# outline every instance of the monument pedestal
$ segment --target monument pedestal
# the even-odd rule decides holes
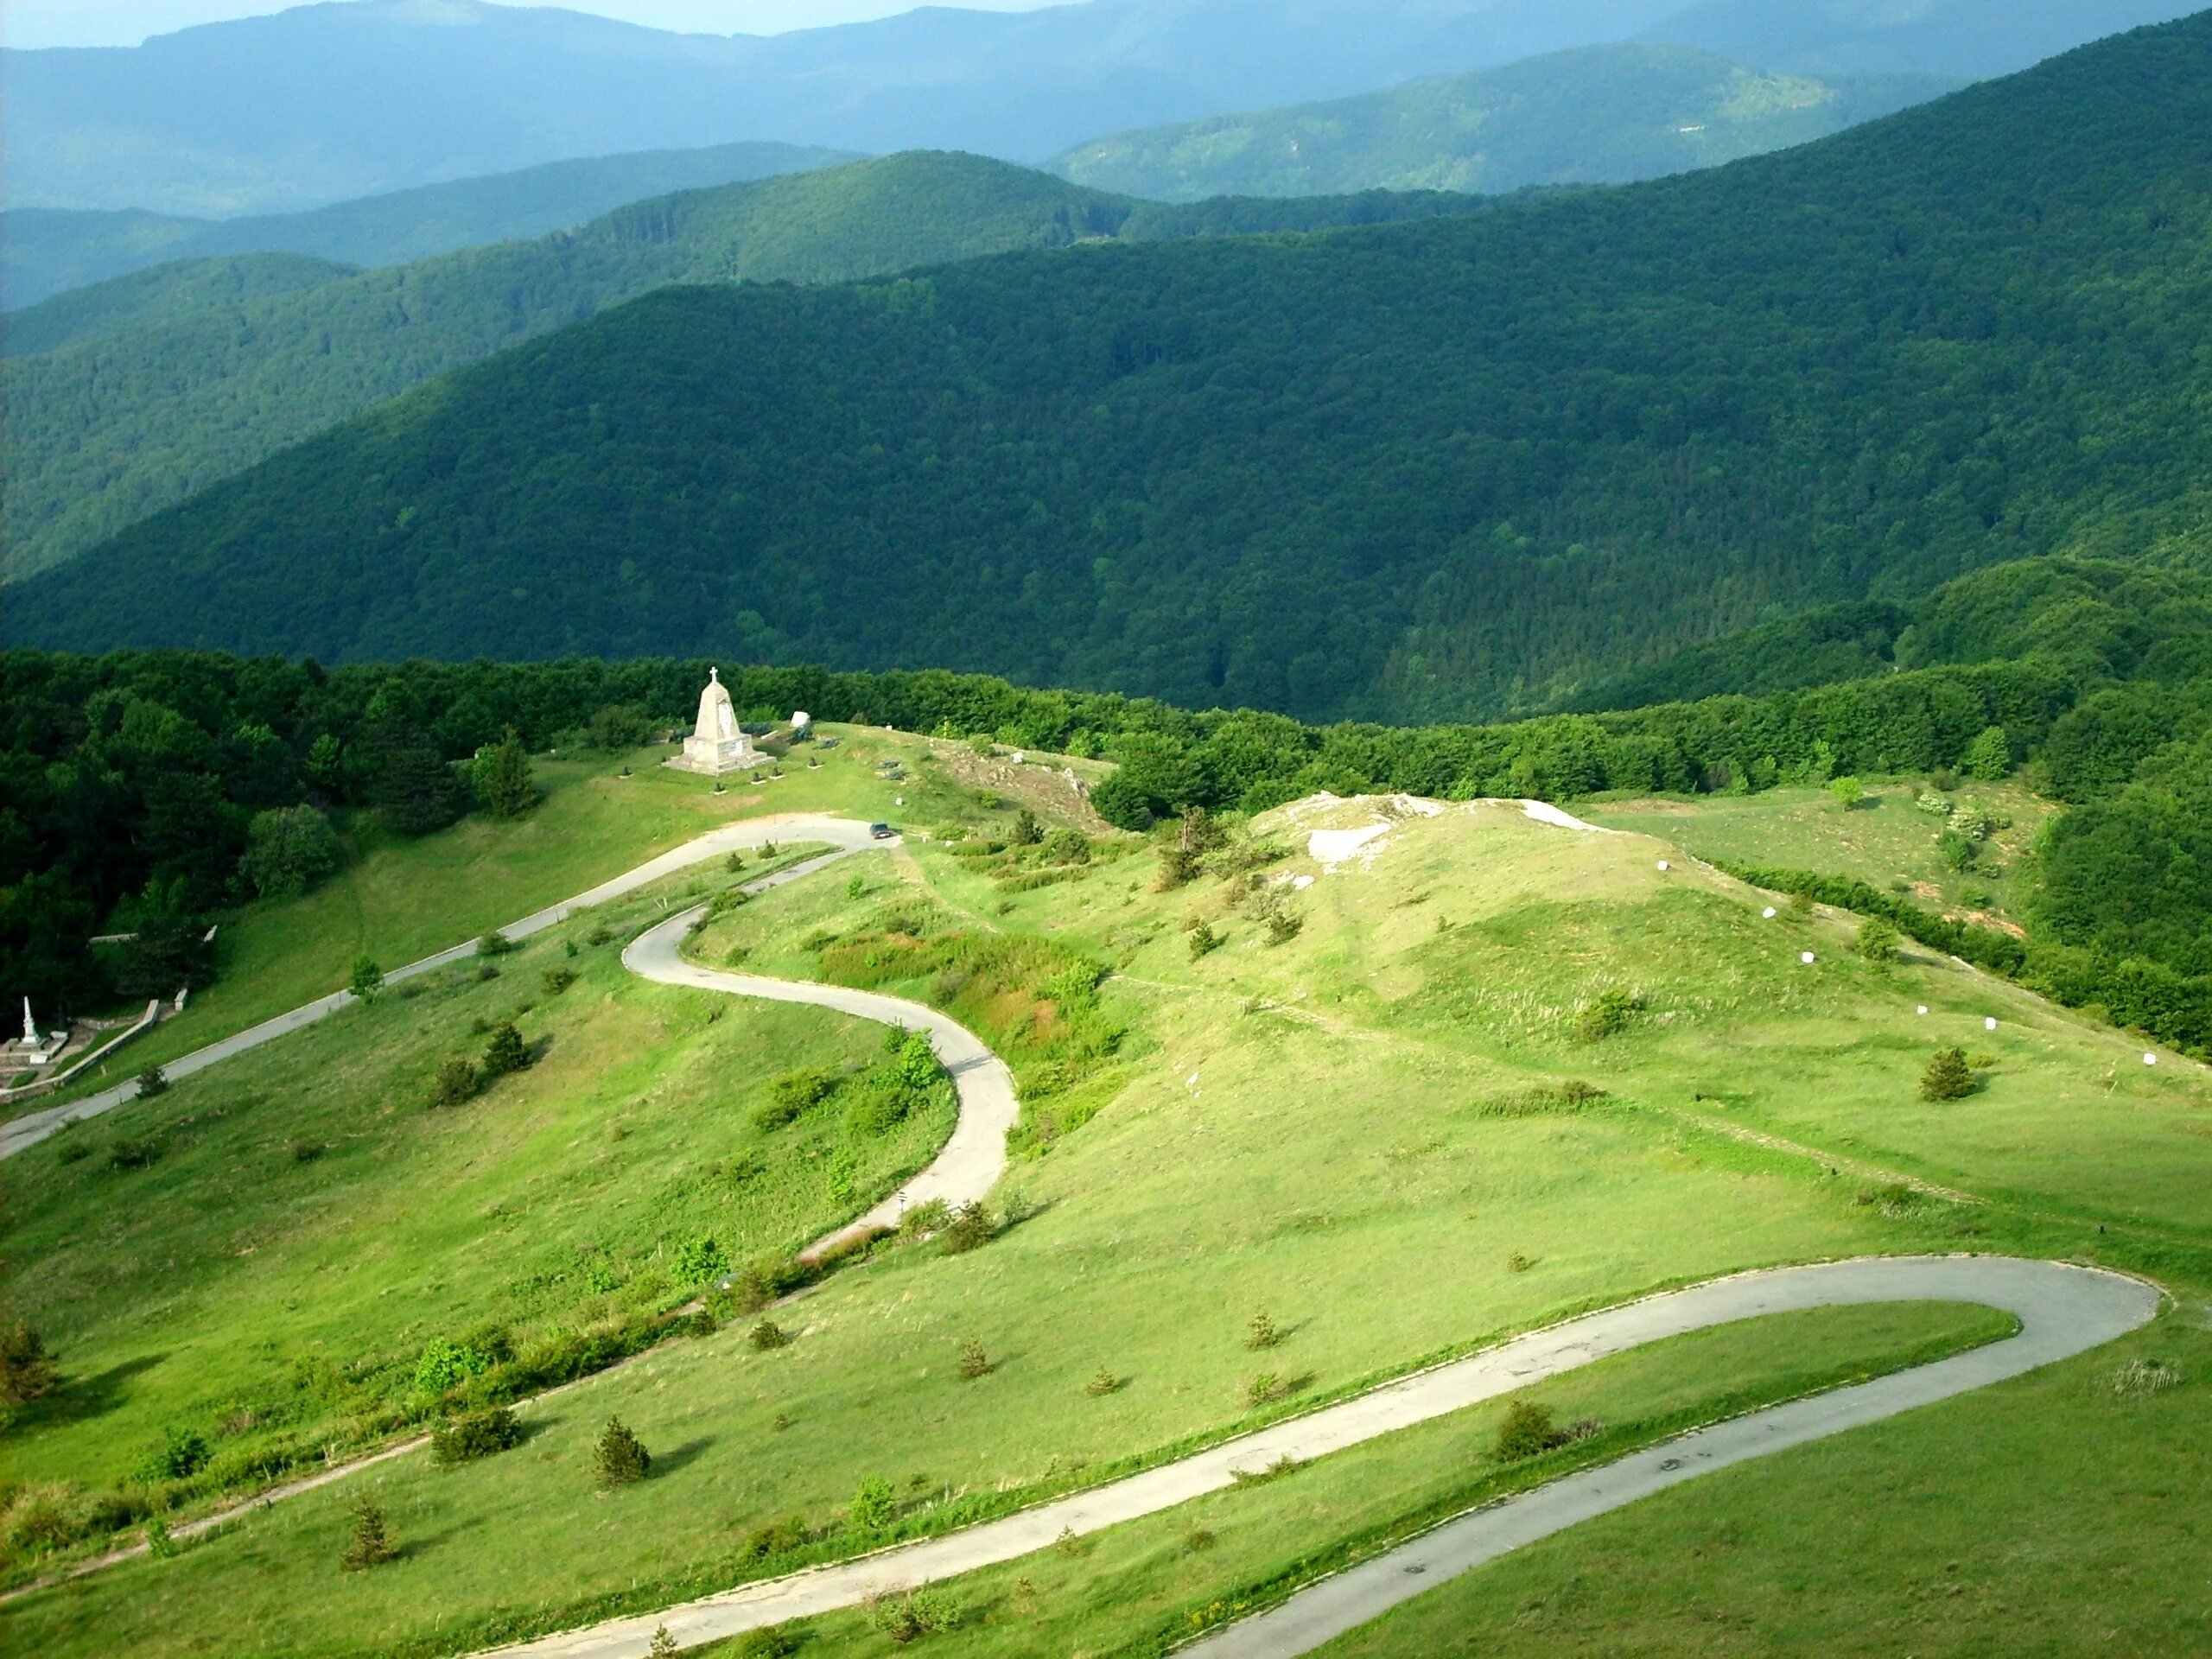
[[[718,669],[710,669],[710,684],[703,690],[694,734],[684,740],[683,753],[664,763],[671,768],[710,778],[766,765],[766,760],[739,727],[728,692],[719,682]]]

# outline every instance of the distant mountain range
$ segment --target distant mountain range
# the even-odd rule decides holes
[[[1181,701],[1388,719],[1485,715],[1564,704],[1646,671],[1694,684],[1711,667],[1679,653],[1731,632],[1844,601],[1906,601],[1962,572],[2050,550],[2203,563],[2212,488],[2212,15],[2118,38],[1805,147],[1619,189],[1549,193],[1428,221],[1304,236],[1205,238],[1011,253],[855,284],[668,287],[456,372],[285,452],[10,592],[0,640],[84,649],[161,642],[345,658],[721,652],[753,660],[991,669],[1037,683],[1130,689]],[[1864,664],[1890,649],[1880,614],[1855,614],[1758,645],[1761,661],[1808,650]]]
[[[456,0],[353,0],[183,30],[131,48],[15,50],[0,58],[10,205],[220,215],[271,213],[575,157],[757,139],[872,153],[940,147],[1035,162],[1099,134],[1359,93],[1414,79],[1462,73],[1571,47],[1643,38],[1700,48],[1764,70],[1790,73],[1991,75],[2110,31],[2180,14],[2188,0],[1097,0],[1018,14],[928,8],[880,21],[763,38],[670,35],[571,12]]]
[[[1092,139],[1053,160],[1051,170],[1094,188],[1172,201],[1220,194],[1294,195],[1374,188],[1431,188],[1485,194],[1562,182],[1627,181],[1704,167],[1815,139],[1952,90],[1957,83],[1919,75],[1823,79],[1759,73],[1692,48],[1632,43],[1580,48],[1456,77],[1417,81],[1351,99],[1206,119]]]
[[[53,563],[245,466],[442,373],[665,284],[749,281],[830,282],[1018,249],[1066,247],[1079,242],[1313,228],[1475,211],[1479,200],[1432,193],[1158,206],[1096,194],[1044,174],[978,157],[916,153],[635,202],[579,229],[528,242],[509,242],[363,273],[290,253],[181,261],[72,291],[11,315],[5,391],[7,481],[0,576],[14,578]]]
[[[512,173],[461,180],[352,200],[304,213],[211,219],[159,214],[139,209],[112,211],[19,208],[0,213],[0,302],[16,309],[75,288],[176,259],[248,253],[293,253],[352,267],[379,267],[502,240],[532,238],[577,225],[626,203],[674,192],[792,173],[859,158],[848,152],[768,143],[737,143],[690,150],[650,151],[544,164]],[[39,349],[11,338],[10,350]]]

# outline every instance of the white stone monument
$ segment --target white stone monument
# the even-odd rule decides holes
[[[702,693],[695,733],[684,740],[683,753],[664,764],[677,770],[712,777],[761,766],[766,760],[739,726],[728,690],[719,682],[718,669],[710,669],[710,682]]]

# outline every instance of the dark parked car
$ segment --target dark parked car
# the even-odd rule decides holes
[[[879,822],[870,824],[870,833],[873,837],[878,839],[894,838],[898,832],[888,823]]]

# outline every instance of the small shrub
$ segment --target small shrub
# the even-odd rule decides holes
[[[1598,1041],[1623,1031],[1646,1006],[1645,999],[1638,994],[1616,988],[1603,992],[1576,1015],[1575,1033],[1585,1041]]]
[[[1939,854],[1947,869],[1955,874],[1964,874],[1974,869],[1979,861],[1980,849],[1975,838],[1955,830],[1947,829],[1939,838]]]
[[[951,1212],[943,1198],[934,1198],[908,1209],[901,1217],[899,1230],[900,1236],[910,1239],[923,1236],[943,1230],[950,1223]]]
[[[586,936],[584,942],[587,946],[594,948],[603,946],[613,940],[614,935],[603,922],[594,925]]]
[[[505,1021],[493,1029],[485,1051],[481,1069],[486,1081],[523,1070],[531,1063],[527,1047],[518,1030],[512,1021]]]
[[[753,1113],[755,1125],[765,1131],[782,1128],[835,1094],[841,1081],[837,1072],[823,1068],[803,1068],[780,1074],[768,1084],[766,1101]]]
[[[545,969],[541,976],[541,983],[548,995],[559,995],[575,983],[578,976],[575,970],[565,966],[557,966]]]
[[[1948,818],[1955,810],[1954,804],[1943,794],[1933,789],[1919,793],[1914,803],[1917,810],[1930,816]]]
[[[963,1609],[948,1592],[924,1586],[899,1597],[881,1596],[870,1604],[869,1615],[873,1628],[900,1646],[923,1637],[951,1630],[959,1623]]]
[[[1187,1553],[1201,1554],[1211,1549],[1217,1541],[1217,1535],[1210,1530],[1203,1528],[1195,1528],[1185,1535],[1185,1548]]]
[[[679,1285],[688,1287],[696,1287],[724,1274],[728,1265],[722,1247],[711,1236],[688,1242],[678,1249],[674,1267],[675,1275]]]
[[[756,1562],[799,1549],[810,1541],[810,1535],[804,1521],[798,1517],[790,1517],[754,1529],[748,1534],[741,1551],[743,1559]]]
[[[1160,849],[1159,874],[1154,884],[1154,891],[1168,892],[1188,884],[1198,874],[1198,861],[1180,844],[1170,843]]]
[[[170,1085],[165,1073],[159,1065],[149,1065],[139,1073],[137,1079],[137,1096],[141,1099],[149,1098],[165,1092]]]
[[[957,1254],[970,1251],[990,1243],[996,1235],[997,1227],[989,1211],[978,1201],[963,1206],[954,1213],[943,1235],[943,1245],[946,1253]]]
[[[681,1651],[678,1645],[665,1624],[656,1626],[647,1652],[647,1659],[671,1659]]]
[[[477,983],[488,983],[501,977],[501,969],[495,965],[486,963],[476,969],[474,977]],[[488,1025],[479,1017],[474,1023],[479,1032],[488,1028]]]
[[[785,1659],[801,1651],[801,1637],[785,1627],[779,1626],[751,1631],[740,1639],[733,1652],[736,1659]],[[818,766],[819,762],[810,761],[810,766]]]
[[[1080,1558],[1090,1554],[1092,1548],[1090,1541],[1077,1533],[1071,1526],[1065,1526],[1055,1540],[1053,1548],[1057,1553],[1071,1559]]]
[[[431,1437],[433,1458],[437,1463],[448,1465],[480,1459],[519,1445],[523,1433],[512,1410],[502,1405],[444,1419],[434,1426]]]
[[[0,1330],[0,1407],[20,1407],[49,1393],[56,1382],[56,1367],[41,1334],[26,1322],[18,1321]]]
[[[1550,1409],[1528,1401],[1516,1401],[1510,1406],[1497,1432],[1493,1452],[1500,1462],[1519,1461],[1542,1454],[1567,1443],[1567,1436],[1555,1427]]]
[[[2106,1377],[2106,1389],[2116,1398],[2126,1400],[2146,1398],[2178,1387],[2185,1378],[2178,1367],[2168,1361],[2154,1358],[2133,1358]]]
[[[1029,808],[1024,807],[1018,810],[1009,837],[1011,843],[1020,846],[1033,846],[1041,843],[1044,838],[1044,830],[1039,821]]]
[[[594,1448],[594,1466],[596,1483],[601,1490],[612,1490],[643,1480],[650,1471],[651,1455],[632,1431],[617,1418],[610,1416]]]
[[[480,1082],[476,1067],[464,1057],[451,1057],[442,1062],[433,1081],[429,1103],[434,1108],[445,1108],[464,1103],[478,1092]]]
[[[164,1517],[156,1514],[148,1519],[144,1528],[144,1538],[149,1555],[156,1559],[170,1559],[178,1554],[178,1546]]]
[[[1304,925],[1304,918],[1301,913],[1285,906],[1277,904],[1269,906],[1264,912],[1263,918],[1270,944],[1278,946],[1287,944],[1299,935]]]
[[[879,1478],[862,1481],[848,1507],[847,1525],[852,1532],[866,1535],[883,1531],[896,1522],[898,1510],[895,1492],[890,1483]]]
[[[341,1567],[347,1571],[363,1571],[394,1559],[397,1552],[391,1540],[385,1512],[381,1507],[364,1497],[354,1508],[355,1524],[353,1536],[341,1558]]]
[[[346,989],[356,998],[365,1000],[373,996],[383,986],[384,976],[379,965],[370,957],[364,955],[356,958],[350,969]]]
[[[1507,1265],[1509,1271],[1516,1274],[1523,1273],[1529,1270],[1532,1264],[1530,1259],[1522,1253],[1516,1250],[1509,1256]]]
[[[151,1140],[125,1138],[116,1141],[109,1149],[106,1166],[111,1172],[148,1168],[160,1159],[162,1148],[160,1142]]]
[[[149,1484],[160,1481],[188,1479],[207,1466],[212,1454],[206,1437],[196,1429],[171,1427],[161,1440],[141,1456],[135,1471],[137,1478]]]
[[[491,1369],[493,1363],[491,1356],[467,1344],[440,1338],[428,1343],[419,1357],[414,1379],[416,1387],[427,1393],[442,1394],[466,1381]]]
[[[293,1163],[303,1165],[318,1160],[324,1155],[327,1149],[322,1143],[302,1139],[294,1139],[288,1143],[288,1154]]]
[[[1860,780],[1854,775],[1847,775],[1832,779],[1827,785],[1828,792],[1842,810],[1848,810],[1855,809],[1863,798],[1864,791]]]
[[[1920,1084],[1921,1097],[1932,1102],[1950,1101],[1965,1098],[1975,1092],[1979,1084],[1963,1051],[1955,1047],[1938,1051],[1928,1064]]]
[[[1274,1348],[1282,1341],[1282,1336],[1266,1310],[1259,1310],[1253,1314],[1248,1324],[1245,1347],[1255,1351]]]
[[[963,1340],[959,1350],[957,1366],[959,1375],[965,1380],[976,1380],[988,1375],[994,1368],[987,1351],[978,1339],[971,1336]]]
[[[1894,925],[1879,918],[1868,918],[1861,923],[1857,933],[1855,948],[1859,955],[1868,960],[1879,963],[1890,963],[1897,959],[1902,945],[1902,935]]]
[[[1124,1382],[1109,1369],[1103,1366],[1085,1387],[1085,1393],[1094,1397],[1103,1397],[1119,1392]]]
[[[519,948],[518,942],[495,930],[480,936],[476,942],[475,954],[480,957],[493,957],[511,953]]]
[[[1191,959],[1195,962],[1219,948],[1224,940],[1207,922],[1201,920],[1189,929],[1188,935],[1188,948]]]
[[[1290,1391],[1281,1374],[1270,1371],[1257,1374],[1244,1382],[1243,1390],[1246,1405],[1255,1408],[1273,1402],[1285,1396]]]
[[[747,1335],[748,1345],[756,1352],[773,1351],[789,1345],[792,1339],[789,1333],[773,1321],[763,1319],[752,1327]]]

